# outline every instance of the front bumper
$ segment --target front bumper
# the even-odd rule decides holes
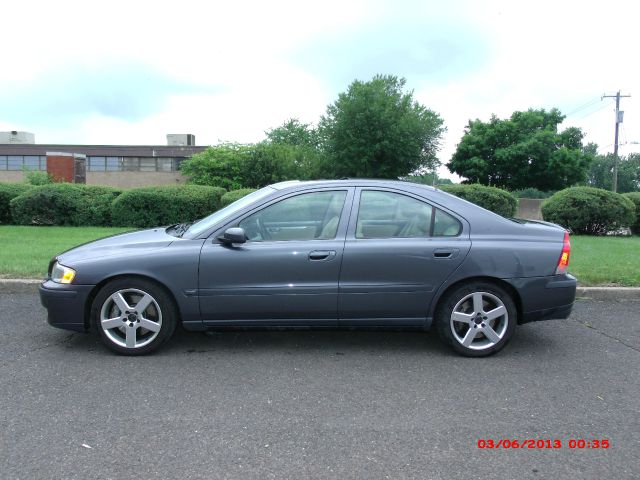
[[[71,285],[60,284],[46,279],[39,287],[39,291],[41,303],[47,310],[48,313],[47,320],[49,324],[57,328],[82,332],[87,331],[87,325],[85,321],[86,305],[87,299],[94,286],[90,285]]]
[[[518,323],[522,324],[537,321],[555,319],[565,319],[569,317],[575,300],[577,284],[576,278],[568,274],[540,277],[510,279],[506,280],[515,287],[521,298],[522,315]]]

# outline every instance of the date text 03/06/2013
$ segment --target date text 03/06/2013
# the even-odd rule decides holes
[[[482,438],[477,440],[477,447],[480,449],[558,449],[562,448],[577,449],[607,449],[611,446],[609,439],[570,439],[566,440],[554,439],[512,439],[504,438],[498,439],[486,438]]]

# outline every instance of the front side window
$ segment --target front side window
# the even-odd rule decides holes
[[[347,191],[323,191],[303,194],[288,198],[267,207],[243,219],[238,226],[245,230],[248,240],[253,241],[280,241],[330,239],[335,238],[346,197]]]

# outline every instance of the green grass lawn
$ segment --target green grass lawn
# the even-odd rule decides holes
[[[585,286],[603,285],[608,286],[640,286],[640,237],[605,237],[571,236],[571,252],[569,266],[569,272],[577,277],[580,285]]]
[[[49,262],[53,256],[77,245],[100,238],[131,230],[131,228],[81,227],[41,227],[19,226],[0,226],[0,278],[44,278]]]
[[[0,278],[42,278],[46,273],[46,269],[51,257],[74,246],[96,239],[131,230],[130,228],[77,227],[48,227],[0,226]],[[580,284],[584,286],[603,285],[640,286],[640,237],[599,237],[571,236],[572,245],[569,271],[578,277]]]

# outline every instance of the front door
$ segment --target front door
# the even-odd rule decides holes
[[[228,323],[254,325],[278,324],[287,325],[304,324],[333,325],[337,323],[337,306],[338,280],[348,219],[344,205],[350,205],[352,193],[349,188],[291,194],[244,216],[229,225],[243,228],[247,236],[247,243],[229,246],[212,239],[205,242],[201,251],[199,278],[199,292],[201,313],[204,323],[210,325],[222,325]]]

